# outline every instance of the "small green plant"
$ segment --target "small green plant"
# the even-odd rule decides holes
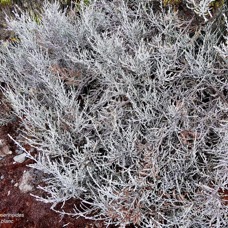
[[[88,6],[91,2],[91,0],[86,0],[80,1],[82,0],[76,0],[75,3],[76,8],[75,6],[76,11],[80,11],[81,10],[81,6],[82,4],[86,6]]]
[[[216,0],[212,2],[208,5],[210,5],[211,9],[216,10],[220,8],[224,5],[224,0]]]
[[[11,5],[12,3],[12,1],[10,0],[0,0],[0,6],[2,6]]]
[[[163,2],[164,6],[171,5],[176,5],[180,4],[182,0],[163,0]]]
[[[39,26],[41,23],[41,21],[42,19],[39,13],[37,13],[32,10],[29,12],[29,14],[30,16],[33,21],[35,21]]]

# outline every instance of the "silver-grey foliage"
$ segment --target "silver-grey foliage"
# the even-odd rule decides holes
[[[37,149],[37,155],[31,158],[37,162],[30,166],[47,173],[46,185],[41,187],[47,194],[45,198],[35,196],[41,201],[53,204],[54,211],[56,205],[72,198],[81,199],[81,207],[72,208],[72,213],[64,212],[64,207],[60,213],[105,220],[107,225],[114,224],[122,226],[133,223],[142,227],[226,227],[227,204],[220,193],[228,188],[228,78],[227,53],[227,34],[221,34],[219,26],[215,29],[213,19],[197,29],[194,36],[189,36],[190,22],[181,20],[173,9],[152,6],[153,1],[148,0],[138,1],[104,1],[100,0],[91,2],[87,7],[80,5],[80,14],[72,12],[60,12],[58,3],[45,4],[41,21],[37,22],[24,13],[16,15],[16,19],[9,22],[10,27],[17,34],[19,42],[12,44],[2,44],[0,51],[0,80],[8,86],[2,89],[22,123],[23,145],[25,141]],[[227,21],[225,14],[220,22]]]

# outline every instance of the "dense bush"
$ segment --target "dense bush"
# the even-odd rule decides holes
[[[141,227],[226,227],[227,203],[220,193],[227,190],[228,178],[228,82],[226,17],[223,13],[226,9],[225,4],[214,17],[209,15],[209,11],[197,11],[203,22],[195,25],[180,18],[175,8],[164,7],[157,1],[144,0],[140,1],[93,1],[85,7],[81,4],[79,13],[72,10],[67,14],[59,11],[58,3],[44,5],[42,20],[38,23],[24,13],[16,15],[16,19],[9,22],[9,26],[17,35],[14,42],[2,43],[0,51],[0,80],[4,85],[3,90],[15,113],[21,120],[21,130],[23,138],[19,143],[28,143],[37,149],[37,156],[31,157],[35,162],[32,167],[47,174],[46,185],[40,188],[47,192],[46,197],[36,196],[41,201],[53,204],[52,210],[56,210],[57,203],[63,203],[63,207],[60,213],[105,220],[107,225],[114,224],[124,226],[132,223]],[[81,206],[72,209],[72,213],[64,212],[64,203],[72,198],[81,200]],[[190,0],[183,3],[194,11]],[[205,0],[200,2],[212,2]]]

